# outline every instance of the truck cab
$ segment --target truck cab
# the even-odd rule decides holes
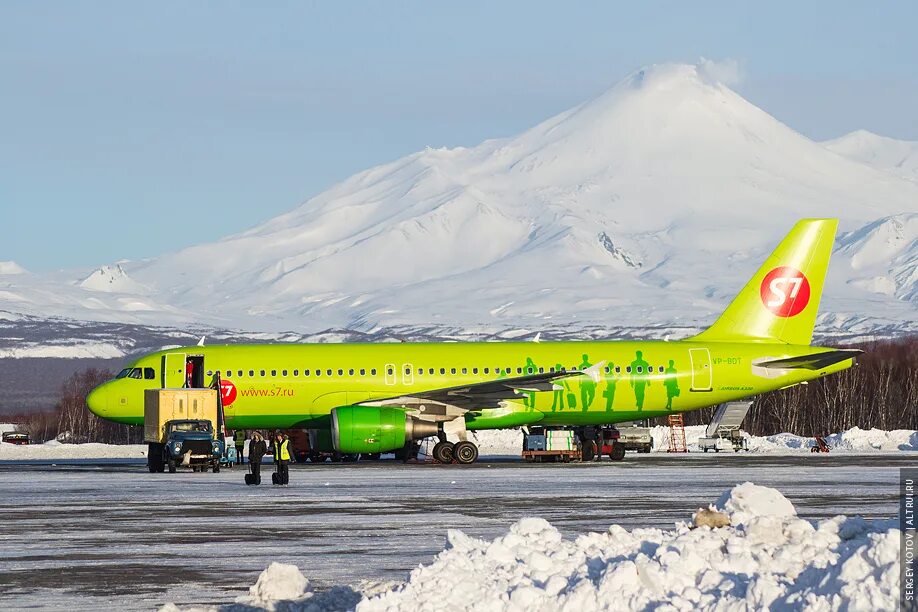
[[[215,473],[219,471],[221,459],[224,453],[225,442],[214,435],[213,427],[209,420],[173,420],[165,423],[164,462],[168,467],[170,473],[175,472],[178,465],[190,466],[194,470],[199,472],[210,466]]]

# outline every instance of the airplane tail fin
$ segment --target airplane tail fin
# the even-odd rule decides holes
[[[838,223],[838,219],[803,219],[796,224],[713,325],[693,339],[703,341],[752,342],[779,342],[806,346],[811,342],[817,313]]]

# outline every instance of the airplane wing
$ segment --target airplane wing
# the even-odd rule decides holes
[[[857,349],[838,349],[830,351],[782,359],[768,361],[754,364],[758,367],[773,369],[796,369],[819,370],[862,354],[864,351]]]
[[[502,379],[496,379],[478,383],[436,389],[419,392],[408,395],[362,402],[361,405],[374,406],[401,406],[406,408],[419,410],[427,415],[444,417],[435,420],[449,420],[471,410],[500,407],[502,401],[519,398],[523,393],[551,391],[556,390],[555,380],[580,376],[588,376],[597,383],[600,379],[605,360],[581,371],[565,371],[547,372]]]

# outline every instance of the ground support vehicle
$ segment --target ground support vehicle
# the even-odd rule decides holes
[[[620,434],[619,441],[624,447],[625,451],[635,451],[639,453],[650,453],[653,448],[653,441],[650,428],[638,422],[631,421],[629,422],[616,423],[616,427]]]
[[[28,433],[15,432],[7,432],[2,435],[2,442],[17,445],[30,445],[30,440]]]
[[[147,389],[145,394],[144,434],[148,447],[148,468],[151,473],[167,471],[174,473],[179,466],[191,467],[193,471],[203,471],[209,468],[215,473],[220,471],[221,460],[226,452],[226,445],[222,436],[218,435],[218,402],[217,391],[212,389]]]

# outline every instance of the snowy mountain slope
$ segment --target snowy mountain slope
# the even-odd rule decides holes
[[[243,329],[291,329],[302,333],[337,327],[367,332],[400,327],[470,333],[523,329],[563,328],[572,333],[596,327],[698,327],[711,321],[797,219],[808,216],[840,216],[847,242],[839,242],[843,262],[830,278],[820,323],[828,330],[917,330],[912,242],[898,250],[890,268],[877,261],[876,232],[894,232],[896,222],[914,239],[909,214],[918,210],[918,184],[842,156],[788,128],[693,65],[661,65],[636,72],[606,92],[515,137],[487,141],[473,148],[429,149],[354,175],[295,209],[246,232],[144,262],[126,263],[84,288],[62,275],[18,281],[0,278],[0,310],[161,325],[189,321]]]
[[[880,136],[865,130],[857,130],[836,139],[824,142],[825,147],[850,159],[914,180],[918,180],[918,141],[906,141]]]
[[[0,275],[14,275],[25,274],[27,271],[22,267],[14,261],[0,261]]]

